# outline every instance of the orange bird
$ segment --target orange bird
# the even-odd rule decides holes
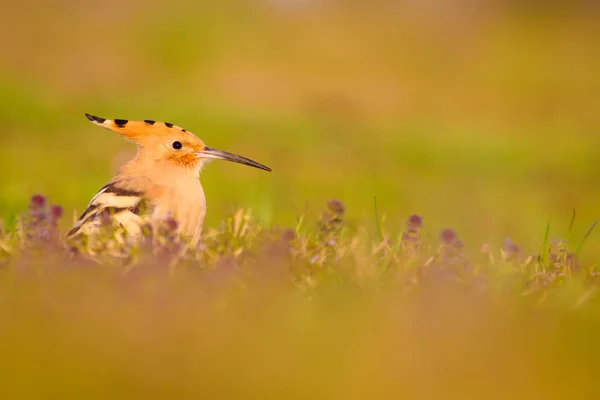
[[[88,235],[99,228],[102,214],[108,212],[113,221],[134,237],[141,233],[141,227],[146,221],[154,224],[170,217],[177,221],[179,233],[196,243],[201,235],[206,209],[206,201],[203,189],[199,180],[199,174],[206,160],[213,159],[222,159],[269,171],[270,168],[245,157],[208,147],[204,143],[200,138],[180,127],[166,122],[157,122],[152,120],[132,121],[121,119],[111,120],[85,114],[88,119],[95,124],[113,131],[138,145],[138,153],[134,158],[123,166],[117,176],[99,190],[67,236],[71,238],[81,235]]]

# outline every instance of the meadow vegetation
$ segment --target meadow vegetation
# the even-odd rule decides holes
[[[392,233],[381,224],[376,235],[346,226],[344,205],[338,200],[329,201],[317,221],[302,219],[292,228],[264,227],[241,208],[215,228],[208,229],[199,248],[189,248],[173,234],[178,222],[169,219],[155,231],[148,231],[141,245],[129,247],[108,219],[103,230],[80,246],[65,245],[58,227],[63,208],[49,205],[44,197],[36,194],[13,232],[2,232],[0,242],[2,270],[0,274],[0,309],[4,322],[0,337],[0,349],[6,358],[1,369],[6,380],[1,391],[6,398],[84,397],[89,398],[123,397],[314,398],[361,398],[403,396],[414,398],[594,398],[598,387],[594,368],[600,349],[597,344],[600,273],[595,265],[581,262],[577,256],[583,242],[542,242],[539,253],[530,254],[509,240],[501,246],[485,243],[478,252],[470,252],[453,229],[443,229],[436,238],[424,235],[425,219],[411,214],[400,231]]]
[[[194,1],[143,1],[87,3],[62,0],[50,7],[8,1],[0,35],[4,55],[0,60],[0,356],[0,398],[201,398],[544,398],[597,398],[600,392],[595,369],[600,356],[599,235],[594,226],[600,214],[599,109],[600,67],[598,8],[593,2],[451,1],[355,2],[229,1],[210,6]],[[132,249],[107,225],[104,234],[76,248],[65,245],[64,235],[96,192],[135,151],[131,144],[85,120],[85,111],[106,118],[151,119],[172,122],[195,133],[211,146],[248,156],[274,169],[270,174],[219,161],[205,167],[200,177],[209,203],[202,246],[190,250],[172,234],[178,221],[169,221]]]

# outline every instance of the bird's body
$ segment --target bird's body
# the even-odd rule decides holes
[[[141,233],[141,228],[145,223],[156,224],[170,217],[177,222],[179,234],[197,243],[201,235],[206,209],[206,201],[203,189],[199,180],[199,173],[206,159],[225,159],[270,171],[269,168],[240,156],[207,147],[199,138],[184,129],[169,123],[150,121],[109,120],[85,114],[90,121],[121,134],[138,145],[138,153],[135,158],[124,165],[117,176],[99,190],[73,228],[67,235],[70,239],[79,235],[89,235],[96,231],[108,214],[110,218],[134,237]]]

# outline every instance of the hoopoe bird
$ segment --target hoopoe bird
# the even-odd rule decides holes
[[[205,162],[211,159],[221,159],[247,165],[271,172],[270,168],[248,158],[206,146],[202,140],[189,131],[168,122],[159,122],[151,120],[133,121],[118,119],[111,120],[86,114],[87,120],[117,133],[136,144],[139,149],[135,158],[123,165],[116,176],[99,190],[67,236],[68,239],[93,233],[102,222],[103,213],[109,213],[112,222],[126,231],[128,235],[135,237],[141,234],[143,224],[147,221],[153,224],[171,218],[177,221],[178,233],[196,244],[201,235],[206,209],[205,195],[199,179],[200,172]]]

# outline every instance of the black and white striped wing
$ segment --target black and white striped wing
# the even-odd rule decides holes
[[[81,234],[88,235],[99,229],[101,222],[102,213],[109,213],[110,218],[132,235],[136,235],[141,233],[141,226],[143,222],[142,215],[142,207],[147,203],[142,193],[137,191],[124,188],[122,183],[117,181],[105,185],[95,196],[92,200],[71,231],[67,235],[67,239]]]

